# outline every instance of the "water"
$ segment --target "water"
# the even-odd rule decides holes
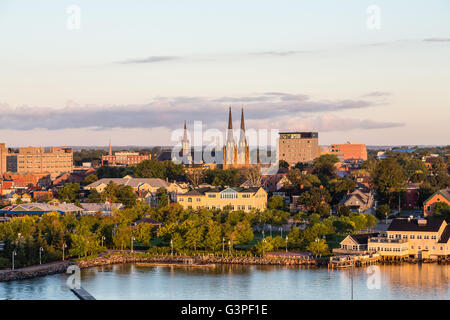
[[[301,269],[292,267],[219,265],[213,268],[201,268],[170,266],[161,266],[143,267],[132,264],[125,264],[85,269],[81,271],[81,286],[98,299],[199,299],[203,300],[228,299],[351,299],[351,270]],[[353,299],[387,299],[391,300],[408,299],[450,299],[448,277],[450,265],[424,264],[406,264],[401,266],[380,266],[379,289],[376,289],[378,283],[373,281],[370,290],[367,284],[369,276],[365,267],[353,270]],[[0,283],[0,299],[76,299],[73,293],[68,290],[65,285],[67,274],[60,274],[27,280],[4,283]]]

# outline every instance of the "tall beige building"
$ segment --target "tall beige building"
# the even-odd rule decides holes
[[[35,173],[46,172],[50,173],[52,179],[56,178],[59,174],[73,171],[73,153],[72,149],[64,147],[51,147],[47,150],[43,147],[25,147],[19,149],[18,153],[14,154],[17,158],[17,173]]]
[[[283,160],[289,163],[291,166],[296,164],[299,162],[311,162],[320,155],[320,150],[318,142],[318,132],[280,132],[279,145],[279,160]]]

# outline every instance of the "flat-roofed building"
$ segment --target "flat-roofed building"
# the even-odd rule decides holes
[[[430,217],[426,219],[400,218],[393,220],[387,230],[385,236],[369,238],[368,245],[369,251],[376,252],[383,256],[408,257],[412,257],[422,259],[436,259],[440,257],[448,257],[449,253],[450,226],[444,220],[439,218]]]
[[[178,195],[177,202],[185,209],[199,209],[204,208],[213,210],[218,209],[230,208],[232,210],[242,210],[246,212],[249,212],[253,210],[263,210],[267,208],[267,192],[262,187],[248,188],[230,188],[203,188],[195,189],[183,194]]]
[[[140,163],[145,160],[149,160],[151,159],[151,155],[140,155],[139,152],[117,152],[113,155],[108,155],[102,156],[102,165],[115,166],[123,166],[134,165]]]
[[[47,148],[41,147],[26,147],[24,148],[19,148],[18,153],[13,153],[17,158],[17,173],[49,173],[52,179],[57,177],[61,173],[73,171],[73,152],[71,148],[63,147],[51,147]]]
[[[329,149],[329,153],[334,154],[338,156],[338,159],[341,155],[342,160],[360,160],[367,161],[367,152],[365,144],[355,143],[351,143],[349,142],[345,144],[332,144]]]
[[[320,156],[320,148],[318,142],[318,132],[280,132],[279,141],[279,160],[284,160],[292,166],[300,162],[304,163],[307,162],[311,162],[315,159]]]

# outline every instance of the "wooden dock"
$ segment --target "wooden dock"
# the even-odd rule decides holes
[[[331,257],[327,267],[333,269],[336,268],[359,267],[370,265],[378,263],[381,259],[381,255],[374,253],[376,254],[360,255],[339,255]]]

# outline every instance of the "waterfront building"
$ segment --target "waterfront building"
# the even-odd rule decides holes
[[[437,203],[442,202],[448,204],[446,205],[450,205],[450,188],[439,190],[438,190],[426,200],[424,202],[424,216],[426,217],[433,214],[434,213],[434,209]]]
[[[283,160],[292,166],[300,162],[302,163],[311,162],[315,159],[320,156],[320,148],[318,144],[318,132],[280,132],[279,143],[279,160]]]
[[[333,249],[333,254],[364,254],[369,253],[368,242],[369,238],[378,236],[378,233],[366,233],[364,234],[359,234],[347,235],[340,243],[340,248]]]
[[[369,238],[368,243],[368,249],[372,252],[377,252],[382,256],[406,258],[435,259],[442,257],[448,257],[449,253],[450,237],[450,226],[443,219],[432,217],[425,219],[401,218],[393,220],[387,230],[386,233],[378,237]]]
[[[185,209],[198,209],[202,208],[211,209],[223,209],[228,207],[232,210],[242,210],[248,212],[254,210],[263,210],[267,208],[267,192],[262,187],[246,188],[226,187],[228,188],[201,188],[192,190],[178,195],[177,202]]]

